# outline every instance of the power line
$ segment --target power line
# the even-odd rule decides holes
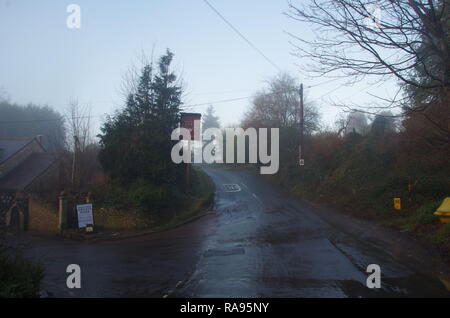
[[[223,103],[241,100],[248,99],[254,96],[246,96],[244,97],[240,97],[227,99],[208,102],[196,104],[188,105],[184,105],[184,107],[195,107],[208,105],[210,104]],[[307,88],[312,88],[326,84],[333,82],[341,78],[336,78],[330,80],[312,85],[307,86]],[[297,91],[297,88],[292,88],[294,89],[289,89],[276,92],[269,93],[265,93],[265,95],[274,95],[282,93]],[[344,83],[336,88],[318,98],[319,99],[327,95],[344,86],[346,85]]]
[[[183,105],[183,107],[194,107],[210,105],[211,104],[224,103],[241,100],[248,99],[254,97],[254,95],[250,95],[248,96],[240,97],[236,98],[220,100],[202,103],[196,104],[187,105]],[[268,93],[263,93],[263,95],[274,95],[286,93],[295,92],[299,89],[297,88],[291,88],[293,89],[289,89]]]
[[[227,99],[218,100],[195,104],[181,105],[182,108],[198,107],[203,106],[214,104],[227,103],[235,101],[243,100],[252,98],[255,95],[249,95],[245,96]],[[47,119],[22,120],[10,121],[0,121],[0,124],[11,124],[47,122],[59,121],[63,121],[67,116],[63,116],[59,118]],[[264,93],[264,95],[275,95],[285,93],[296,92],[297,88],[290,89],[284,90],[268,93]],[[101,115],[95,115],[85,116],[71,117],[68,119],[87,119],[101,117],[108,115],[106,113]],[[326,93],[315,99],[320,100],[325,96],[332,93],[340,88],[346,84],[343,84]],[[313,85],[307,87],[309,88],[317,86],[328,83],[329,81]]]
[[[345,82],[344,84],[342,84],[338,86],[330,91],[324,94],[317,98],[317,99],[321,99],[326,96],[345,86]]]
[[[343,79],[339,77],[339,78],[330,79],[330,80],[323,82],[312,85],[307,86],[307,88],[312,88],[326,84],[339,80]]]
[[[195,104],[181,105],[182,108],[196,107],[209,105],[213,104],[224,103],[248,99],[254,97],[250,95],[251,96],[246,96],[228,99],[218,100]],[[45,119],[26,120],[10,121],[0,121],[0,124],[17,124],[24,123],[43,122],[62,121],[68,116],[62,116],[61,118]],[[98,117],[102,117],[107,114],[102,115],[94,115],[86,116],[72,117],[68,117],[68,119],[88,119]],[[269,93],[265,93],[265,95],[274,95],[289,92],[295,91],[298,89],[291,89],[275,92]]]
[[[63,121],[65,119],[61,118],[55,119],[57,118],[53,119],[42,119],[30,120],[26,120],[8,121],[0,121],[0,124],[18,124],[22,123],[45,122],[59,121]]]
[[[236,98],[228,99],[221,100],[208,102],[196,104],[186,105],[182,105],[182,107],[194,107],[210,105],[211,104],[224,103],[241,100],[248,99],[252,97],[253,96],[247,96],[243,97],[240,97]]]
[[[13,124],[28,123],[32,123],[37,122],[35,123],[44,122],[63,121],[66,119],[63,117],[60,118],[46,119],[22,120],[12,121],[0,121],[0,124]],[[93,115],[91,116],[87,116],[71,117],[68,119],[89,119],[95,117],[101,117],[104,115]]]
[[[246,37],[230,22],[207,0],[203,0],[210,8],[212,10],[234,31],[249,45],[259,54],[269,63],[275,68],[279,71],[281,72],[281,69],[269,58],[259,49]]]

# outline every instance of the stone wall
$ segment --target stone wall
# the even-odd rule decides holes
[[[14,201],[15,197],[15,193],[9,192],[0,192],[0,226],[5,225],[5,221],[6,214],[9,209],[12,205]]]
[[[58,234],[58,201],[56,197],[54,203],[44,203],[38,199],[34,196],[30,196],[28,205],[29,211],[28,229],[31,231],[38,232],[44,234]]]

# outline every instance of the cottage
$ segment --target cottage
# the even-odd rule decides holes
[[[9,226],[14,226],[22,229],[26,229],[29,221],[29,210],[28,203],[30,193],[40,191],[44,188],[57,184],[59,175],[57,162],[60,156],[46,151],[41,143],[41,136],[33,138],[0,138],[0,222]]]

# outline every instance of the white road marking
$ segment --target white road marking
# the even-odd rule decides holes
[[[237,184],[223,184],[222,186],[225,192],[240,192],[242,190],[240,186]]]
[[[254,193],[252,193],[253,197],[256,199],[261,203],[262,203],[261,199]]]

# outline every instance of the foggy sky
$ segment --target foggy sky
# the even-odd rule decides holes
[[[0,0],[0,88],[7,92],[13,102],[47,104],[62,112],[69,101],[75,99],[91,105],[97,129],[104,115],[122,105],[123,96],[120,89],[123,76],[131,65],[137,63],[142,51],[149,55],[154,47],[156,57],[169,48],[175,53],[174,68],[182,76],[186,91],[185,104],[194,104],[248,96],[263,87],[266,80],[279,72],[243,41],[201,0],[149,0],[145,1],[105,0],[56,1],[52,0]],[[283,0],[210,0],[213,5],[279,67],[295,76],[307,86],[318,84],[330,79],[310,79],[299,73],[298,64],[305,63],[292,55],[293,49],[286,31],[308,37],[312,36],[309,26],[289,19],[282,12],[287,10],[287,2]],[[336,81],[306,90],[308,97],[316,103],[327,125],[333,123],[339,109],[328,105],[327,100],[331,98],[343,100],[367,100],[371,98],[366,91],[383,95],[392,90],[393,83],[388,83],[383,87],[372,86],[367,82],[362,82],[353,87],[338,87],[344,82]],[[223,124],[237,124],[249,103],[248,99],[229,103],[213,104]],[[81,29],[68,29],[66,25],[67,15],[66,8],[71,2],[81,6]],[[207,106],[188,109],[203,113]],[[334,91],[320,99],[325,93]]]

